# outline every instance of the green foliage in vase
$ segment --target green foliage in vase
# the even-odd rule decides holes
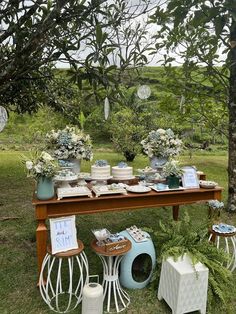
[[[22,155],[22,161],[25,165],[27,172],[27,177],[31,177],[35,179],[39,179],[37,178],[42,177],[52,178],[56,174],[59,169],[59,166],[57,161],[48,153],[44,151],[42,152],[36,151],[32,151],[30,155],[31,156],[28,156]]]
[[[173,176],[179,177],[183,174],[183,170],[182,169],[179,165],[178,161],[172,160],[168,161],[167,162],[164,166],[163,169],[163,173],[164,177]]]
[[[208,241],[208,231],[207,224],[200,225],[196,225],[191,221],[187,212],[185,212],[182,220],[178,221],[172,221],[164,224],[160,221],[158,230],[155,230],[146,228],[146,230],[151,233],[155,246],[158,248],[159,264],[164,258],[173,257],[175,261],[177,258],[186,254],[191,258],[193,268],[196,263],[199,262],[203,263],[209,270],[208,302],[208,309],[210,310],[214,303],[220,302],[224,306],[226,305],[228,293],[232,287],[232,275],[230,271],[223,266],[227,263],[229,256],[223,250],[219,249],[212,243]],[[158,276],[157,272],[154,276]]]

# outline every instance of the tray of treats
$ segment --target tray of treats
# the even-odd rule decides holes
[[[96,197],[98,197],[102,195],[121,194],[122,194],[126,195],[127,193],[126,189],[120,185],[118,184],[112,184],[110,185],[98,185],[92,186],[92,190],[95,194]]]
[[[92,193],[90,189],[88,187],[84,186],[73,186],[75,187],[70,186],[68,187],[61,187],[57,188],[57,194],[58,200],[59,200],[66,197],[72,197],[85,196],[92,197]]]

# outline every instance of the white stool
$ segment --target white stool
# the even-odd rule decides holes
[[[52,255],[50,245],[47,249],[48,252],[43,261],[39,281],[39,287],[41,295],[43,299],[50,309],[58,313],[66,313],[75,309],[82,299],[82,292],[84,285],[88,283],[88,263],[86,255],[83,251],[84,247],[82,241],[78,240],[78,249],[75,249],[59,253]],[[65,273],[66,278],[62,279],[62,273]]]
[[[112,252],[106,252],[103,246],[97,246],[97,240],[95,240],[91,243],[91,247],[100,258],[102,262],[103,266],[103,281],[102,285],[104,290],[103,295],[103,301],[107,296],[107,301],[106,312],[120,312],[126,309],[130,302],[130,298],[127,292],[123,290],[120,284],[118,276],[119,266],[121,261],[123,257],[131,248],[131,242],[128,243],[127,247],[115,250]],[[111,306],[113,301],[115,306]]]
[[[220,248],[224,250],[225,252],[229,254],[230,258],[226,266],[230,271],[233,271],[235,269],[236,265],[236,232],[230,233],[219,233],[215,231],[211,230],[210,231],[209,241],[214,241],[218,249]]]
[[[173,258],[169,258],[165,261],[162,262],[161,274],[160,279],[158,291],[158,299],[160,300],[163,298],[172,310],[172,314],[181,314],[193,311],[199,310],[202,314],[206,313],[207,294],[208,284],[208,268],[201,263],[197,263],[195,266],[196,272],[193,268],[190,258],[185,254],[184,257],[179,259],[175,262]]]

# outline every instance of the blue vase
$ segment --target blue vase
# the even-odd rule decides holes
[[[47,177],[43,176],[42,176],[38,178],[37,185],[37,198],[40,200],[46,200],[50,199],[54,197],[54,184],[52,178]]]

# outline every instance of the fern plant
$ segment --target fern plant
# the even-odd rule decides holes
[[[190,221],[190,217],[186,211],[181,221],[172,221],[164,224],[160,220],[158,230],[154,230],[147,228],[144,229],[150,233],[151,233],[155,246],[158,250],[157,254],[158,258],[158,263],[161,263],[163,259],[166,259],[171,256],[175,260],[187,253],[191,260],[193,268],[196,263],[200,262],[204,264],[208,267],[209,271],[208,300],[208,311],[210,314],[213,303],[220,303],[224,308],[227,303],[227,297],[232,287],[232,275],[230,271],[224,267],[230,257],[222,250],[218,249],[213,243],[209,243],[208,238],[208,232],[207,223],[202,225],[195,225]],[[157,268],[158,273],[153,274],[156,278],[159,277],[160,268],[160,264]]]

